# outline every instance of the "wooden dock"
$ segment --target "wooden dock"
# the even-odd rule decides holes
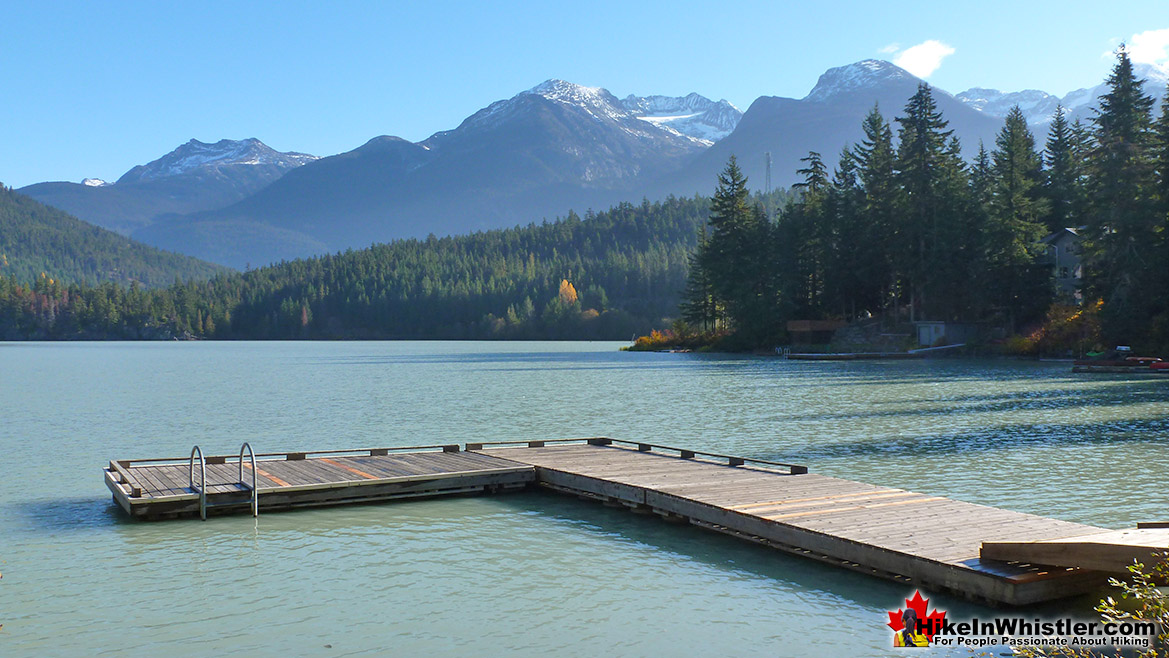
[[[265,511],[421,497],[488,492],[522,488],[535,481],[535,470],[529,465],[511,462],[484,454],[461,451],[457,445],[422,447],[258,454],[254,472],[251,460],[225,456],[209,456],[201,464],[191,459],[156,459],[111,461],[104,477],[115,501],[133,518],[159,519],[253,512],[253,480],[257,507]],[[205,469],[205,481],[199,468]]]
[[[413,448],[258,455],[255,492],[251,487],[252,468],[249,461],[223,456],[206,458],[206,486],[198,487],[199,473],[190,460],[144,460],[111,462],[104,475],[117,503],[136,518],[170,518],[200,515],[200,494],[205,491],[205,514],[249,512],[253,499],[261,511],[403,498],[515,490],[534,485],[682,521],[872,575],[993,603],[1021,605],[1083,593],[1104,583],[1105,574],[1065,560],[1057,566],[1028,563],[1002,551],[1014,546],[1108,533],[1107,529],[1045,518],[908,491],[809,473],[805,467],[647,444],[598,439],[489,443]],[[984,542],[997,547],[997,560],[983,552]]]

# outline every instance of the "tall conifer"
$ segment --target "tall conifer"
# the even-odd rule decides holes
[[[1087,277],[1090,291],[1104,300],[1105,330],[1126,343],[1138,340],[1148,329],[1148,307],[1143,299],[1152,270],[1165,265],[1157,257],[1155,246],[1158,220],[1151,201],[1154,184],[1151,150],[1151,113],[1154,100],[1143,92],[1142,81],[1135,76],[1130,58],[1123,46],[1118,51],[1116,64],[1107,80],[1108,92],[1100,98],[1100,109],[1093,118],[1095,146],[1091,154],[1091,183]]]
[[[904,228],[899,219],[900,196],[901,191],[896,178],[896,154],[894,149],[891,128],[875,105],[864,120],[862,127],[865,137],[854,149],[859,181],[863,191],[862,209],[864,221],[859,229],[867,247],[857,265],[859,275],[881,288],[880,297],[873,311],[883,310],[884,306],[891,302],[896,306],[900,271],[896,271],[894,251],[903,247],[902,232]]]
[[[1043,186],[1043,191],[1048,203],[1046,216],[1044,220],[1047,230],[1054,231],[1064,228],[1075,228],[1082,225],[1084,206],[1086,200],[1083,185],[1083,148],[1072,124],[1067,121],[1065,108],[1059,106],[1049,129],[1044,152],[1044,163],[1046,167]]]

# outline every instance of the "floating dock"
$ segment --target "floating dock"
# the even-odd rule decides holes
[[[790,360],[829,361],[874,360],[889,360],[920,359],[925,355],[906,352],[851,352],[849,353],[788,353],[784,356]]]
[[[134,518],[158,519],[240,513],[434,496],[501,492],[537,486],[682,521],[864,573],[997,604],[1023,605],[1087,592],[1105,583],[1105,575],[1073,559],[1039,564],[1037,558],[1051,553],[1033,547],[1048,541],[1105,537],[1106,529],[810,473],[806,467],[648,444],[595,438],[335,451],[204,457],[194,450],[190,459],[113,461],[104,474],[116,502]],[[1140,543],[1125,535],[1126,556],[1156,549],[1160,539],[1145,535]],[[1093,543],[1094,566],[1114,563],[1098,556],[1112,550]]]

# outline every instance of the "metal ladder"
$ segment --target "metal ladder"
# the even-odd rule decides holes
[[[241,446],[239,457],[239,485],[251,490],[251,505],[253,517],[258,517],[258,489],[256,457],[250,443],[246,442]],[[206,492],[206,461],[200,447],[196,444],[191,451],[189,463],[189,486],[191,490],[199,494],[200,518],[206,520],[207,501]],[[244,479],[244,460],[245,450],[250,456],[252,480],[250,486]],[[197,488],[194,483],[195,461],[196,454],[198,455],[200,471],[200,482]]]

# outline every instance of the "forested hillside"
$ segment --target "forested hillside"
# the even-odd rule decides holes
[[[1051,125],[1041,152],[1018,106],[1009,113],[993,144],[983,145],[973,162],[967,162],[929,87],[922,84],[892,123],[874,107],[862,125],[864,141],[843,151],[832,173],[820,153],[809,153],[801,170],[800,197],[774,220],[752,207],[744,177],[733,159],[720,178],[709,221],[710,238],[701,245],[689,284],[683,315],[699,326],[733,332],[742,345],[768,345],[783,341],[786,321],[796,319],[861,319],[881,316],[894,323],[919,320],[971,323],[1012,333],[1028,329],[1026,339],[1041,342],[1044,330],[1067,331],[1052,323],[1083,322],[1086,314],[1098,315],[1098,348],[1124,343],[1147,351],[1169,350],[1169,100],[1157,110],[1122,48],[1092,123],[1068,122],[1061,111]],[[1052,307],[1055,289],[1042,235],[1069,227],[1081,238],[1083,278],[1079,292],[1083,306]]]
[[[176,336],[240,339],[324,338],[589,338],[626,339],[675,314],[692,253],[708,212],[709,199],[698,197],[635,205],[622,204],[606,211],[523,227],[456,237],[404,240],[323,257],[298,260],[246,272],[154,290],[68,285],[39,278],[29,287],[10,277],[0,280],[0,338],[154,338]],[[756,200],[772,207],[786,202],[783,191]]]
[[[228,269],[186,256],[168,252],[139,243],[107,230],[83,222],[61,211],[0,185],[0,275],[28,283],[42,275],[62,282],[96,284],[107,281],[127,285],[135,281],[146,287],[169,286],[177,280],[207,279]]]

